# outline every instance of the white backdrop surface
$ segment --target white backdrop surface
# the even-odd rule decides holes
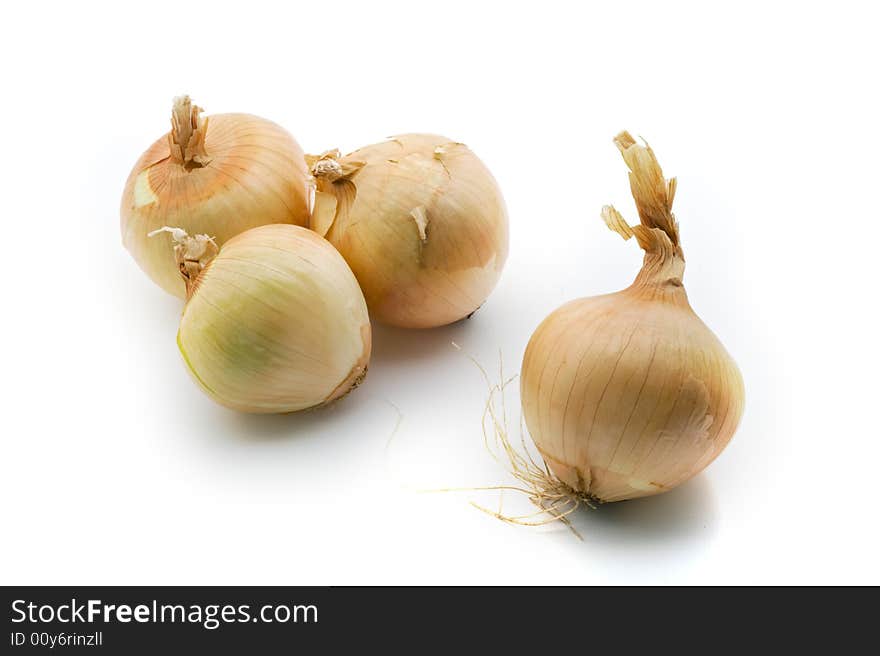
[[[3,356],[0,479],[0,583],[11,584],[880,583],[876,469],[879,456],[876,262],[878,155],[877,23],[867,3],[739,3],[727,9],[705,3],[482,3],[445,1],[441,3],[35,3],[0,9],[3,148]],[[511,254],[500,285],[474,319],[438,330],[411,332],[375,326],[372,366],[363,387],[331,408],[295,416],[244,416],[216,406],[189,381],[174,343],[181,303],[150,283],[120,244],[117,203],[135,158],[168,127],[170,99],[187,92],[209,112],[247,111],[287,126],[307,152],[356,147],[407,131],[436,132],[467,143],[490,166],[505,194],[511,219]],[[500,360],[514,374],[533,328],[554,308],[570,299],[628,286],[641,262],[639,250],[604,228],[598,210],[610,201],[634,221],[624,165],[610,138],[623,128],[648,138],[667,174],[680,178],[675,207],[688,260],[685,282],[693,306],[738,361],[747,386],[746,414],[728,450],[698,478],[671,493],[577,515],[581,543],[560,525],[537,529],[509,526],[470,507],[471,500],[497,507],[497,494],[419,492],[431,488],[490,485],[510,481],[483,449],[480,422],[487,385],[455,343],[496,374]],[[519,411],[515,387],[507,408],[514,424]],[[523,511],[523,501],[509,496],[503,507]]]

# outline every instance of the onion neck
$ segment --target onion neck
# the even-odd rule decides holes
[[[205,149],[205,142],[208,124],[208,119],[201,116],[202,109],[192,103],[189,96],[181,96],[174,99],[172,111],[172,129],[169,135],[169,142],[172,159],[188,170],[205,166],[211,161]]]
[[[311,174],[319,184],[324,183],[333,183],[343,177],[343,169],[338,160],[342,157],[338,149],[325,151],[325,152],[318,156],[306,155],[306,161]]]
[[[687,296],[683,283],[683,277],[685,266],[685,260],[680,250],[676,253],[666,253],[646,252],[641,269],[627,291],[636,294],[641,298],[649,300],[658,300],[676,305],[689,307]]]
[[[364,161],[349,160],[343,157],[338,149],[331,149],[319,155],[306,155],[305,159],[310,173],[315,180],[319,189],[326,190],[336,184],[351,180],[365,165]]]
[[[642,268],[628,291],[645,298],[668,301],[678,305],[688,306],[687,296],[682,283],[685,266],[685,260],[680,241],[678,223],[672,211],[672,207],[677,187],[676,178],[666,179],[650,146],[638,144],[628,132],[622,132],[613,139],[629,169],[630,188],[641,220],[638,225],[630,226],[619,212],[609,205],[602,209],[602,216],[607,226],[625,239],[635,237],[645,254]]]
[[[319,155],[306,155],[305,160],[313,181],[315,191],[310,228],[325,238],[338,217],[346,218],[355,200],[357,193],[357,186],[352,180],[365,165],[363,161],[349,160],[343,157],[338,149],[331,149]]]
[[[188,301],[198,287],[201,273],[209,266],[218,253],[219,249],[213,237],[203,234],[191,236],[183,229],[165,226],[148,234],[149,238],[164,233],[170,233],[172,239],[173,251],[180,273],[186,287],[186,297]]]

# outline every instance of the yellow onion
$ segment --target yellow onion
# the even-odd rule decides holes
[[[613,207],[602,208],[606,224],[625,238],[634,236],[645,253],[642,269],[631,286],[617,293],[576,300],[560,307],[542,322],[528,343],[522,367],[521,394],[525,420],[533,440],[553,474],[583,501],[616,501],[665,492],[691,478],[708,465],[727,445],[738,425],[744,406],[744,387],[738,367],[717,338],[692,310],[682,280],[685,262],[672,206],[677,180],[665,180],[652,150],[635,142],[625,131],[614,139],[630,170],[630,185],[638,210],[641,225],[630,227]]]
[[[172,113],[172,130],[153,144],[137,161],[126,183],[121,203],[121,226],[123,242],[140,266],[157,284],[170,293],[184,297],[185,287],[178,274],[173,252],[166,239],[148,239],[147,234],[166,225],[177,226],[192,234],[209,233],[220,246],[233,236],[256,226],[274,223],[308,224],[310,183],[301,148],[288,132],[270,121],[249,114],[232,113],[201,117],[201,108],[192,104],[188,96],[175,98]]]
[[[230,239],[219,250],[211,238],[205,235],[189,236],[184,230],[165,227],[156,232],[169,232],[173,241],[173,255],[188,296],[181,318],[177,342],[188,369],[201,388],[216,401],[235,410],[256,413],[285,413],[324,404],[343,396],[360,383],[366,373],[371,351],[371,332],[366,303],[351,270],[335,249],[325,240],[306,228],[288,225],[269,225],[248,230]]]
[[[342,158],[337,150],[306,158],[317,184],[311,226],[333,244],[346,259],[360,283],[373,318],[395,326],[422,328],[444,325],[469,316],[485,301],[499,279],[508,252],[508,223],[505,205],[497,183],[482,162],[464,145],[436,135],[408,134],[359,149]]]

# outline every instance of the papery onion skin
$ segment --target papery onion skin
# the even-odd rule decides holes
[[[328,167],[322,170],[319,157],[308,158],[318,183],[311,227],[325,236],[345,257],[360,282],[373,318],[387,324],[410,328],[428,328],[448,324],[469,316],[484,302],[498,282],[508,253],[508,222],[505,204],[498,185],[487,168],[466,146],[442,136],[426,134],[405,134],[355,151],[341,158],[335,152],[322,156]]]
[[[371,331],[367,308],[358,284],[346,262],[328,242],[308,229],[287,225],[271,225],[251,229],[229,240],[195,280],[181,318],[177,342],[188,369],[201,388],[218,403],[239,411],[254,413],[286,413],[321,405],[344,396],[365,377],[371,351]]]
[[[139,158],[127,180],[121,202],[121,231],[124,245],[151,279],[171,294],[184,297],[185,289],[166,239],[150,239],[147,234],[164,226],[180,227],[190,234],[209,234],[221,246],[230,238],[248,229],[265,224],[284,223],[308,226],[310,179],[301,148],[288,132],[271,121],[247,114],[221,114],[199,118],[200,108],[191,106],[195,121],[204,123],[204,158],[184,163],[185,155],[174,154],[173,130],[159,139]],[[175,111],[186,111],[182,104],[190,108],[188,97],[175,99]]]
[[[635,144],[626,133],[618,136],[618,144],[633,171],[631,181],[643,224],[630,229],[612,207],[604,210],[607,223],[626,237],[635,235],[646,252],[643,268],[633,285],[621,292],[573,301],[552,312],[538,327],[527,346],[522,368],[521,391],[524,417],[532,439],[553,473],[581,496],[606,503],[660,493],[672,489],[700,472],[725,448],[739,424],[744,405],[744,386],[738,367],[717,338],[692,310],[682,283],[684,260],[671,207],[676,182],[664,180],[651,150]]]

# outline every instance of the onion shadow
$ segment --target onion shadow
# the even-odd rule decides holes
[[[351,393],[327,405],[295,412],[280,414],[259,414],[247,413],[221,408],[219,410],[229,415],[224,423],[229,426],[229,430],[222,433],[230,440],[245,443],[260,443],[287,440],[307,440],[314,438],[344,441],[346,431],[336,430],[334,426],[340,426],[363,414],[367,406],[376,401],[369,395],[364,395],[360,389],[354,389]],[[362,440],[363,436],[358,436],[354,439]]]
[[[410,329],[384,325],[377,322],[372,323],[372,344],[371,367],[375,362],[377,366],[429,358],[441,353],[448,354],[452,342],[464,341],[470,336],[480,331],[479,310],[475,315],[444,326],[422,329]]]
[[[593,510],[578,513],[572,518],[573,524],[586,543],[606,542],[640,548],[645,546],[691,539],[698,535],[708,536],[714,533],[717,527],[717,505],[710,480],[707,476],[701,474],[690,481],[666,493],[658,495],[603,505]]]

